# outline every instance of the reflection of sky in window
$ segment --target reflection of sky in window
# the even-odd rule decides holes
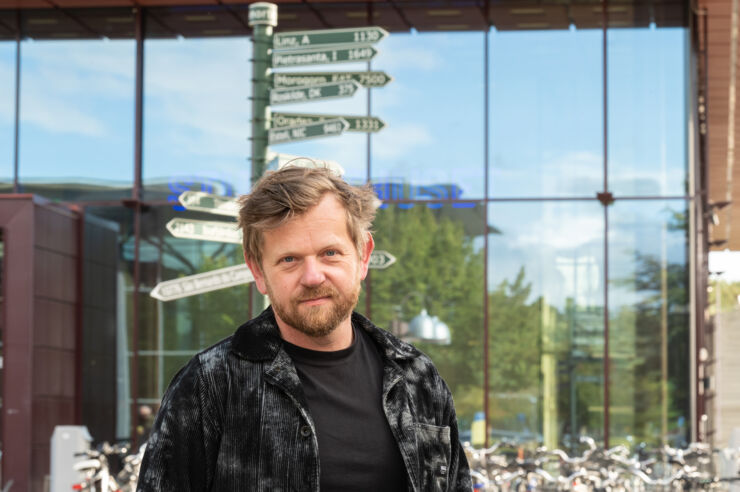
[[[502,232],[489,236],[489,289],[494,290],[505,280],[513,282],[522,267],[525,271],[525,281],[532,284],[530,302],[544,295],[549,303],[561,309],[567,297],[575,298],[581,307],[603,306],[603,236],[604,232],[603,209],[596,200],[587,202],[505,202],[490,204],[488,222]],[[686,203],[682,200],[658,201],[638,200],[632,201],[618,201],[609,208],[609,255],[610,307],[630,306],[655,292],[635,292],[633,278],[641,265],[637,258],[648,256],[660,260],[664,254],[668,264],[686,265],[686,231],[672,230],[669,224],[676,224],[675,214],[685,214]]]
[[[618,195],[684,195],[686,191],[687,143],[686,89],[688,74],[686,69],[687,45],[687,31],[683,29],[616,29],[608,32],[608,61],[609,169],[610,189]]]
[[[678,222],[673,214],[686,215],[686,202],[682,200],[656,201],[639,201],[618,201],[610,208],[609,219],[609,244],[610,308],[618,309],[622,306],[632,306],[641,300],[657,294],[653,291],[636,292],[634,282],[630,281],[645,265],[639,258],[649,258],[661,263],[664,258],[667,265],[687,266],[686,230],[674,228]]]
[[[573,298],[579,301],[581,307],[603,306],[603,209],[596,200],[587,202],[504,202],[491,204],[489,210],[489,223],[498,229],[501,233],[489,236],[489,290],[494,290],[504,281],[513,282],[523,267],[525,275],[525,283],[532,283],[530,302],[544,295],[547,303],[563,309],[567,298]]]
[[[15,65],[15,52],[16,46],[14,42],[0,42],[0,182],[12,182],[13,170],[14,124]]]
[[[602,188],[603,174],[603,135],[602,30],[572,30],[568,31],[547,31],[493,32],[490,37],[491,107],[490,112],[491,194],[496,197],[539,196],[594,196],[596,190]]]
[[[213,193],[223,193],[228,186],[219,186],[218,182],[226,183],[242,194],[249,189],[250,171],[249,152],[251,80],[251,43],[248,38],[227,38],[223,39],[199,39],[149,40],[145,41],[144,94],[144,141],[143,172],[145,184],[164,184],[174,182],[202,181],[214,184]]]
[[[483,69],[484,36],[481,32],[456,33],[393,34],[385,42],[373,65],[388,72],[395,79],[389,85],[373,92],[373,112],[389,124],[372,140],[372,172],[374,181],[396,179],[418,185],[431,184],[455,184],[463,190],[461,198],[481,198],[484,193],[482,178],[484,174],[483,145],[484,106]]]
[[[56,181],[64,178],[79,181],[114,181],[122,185],[133,181],[134,59],[136,45],[133,41],[86,41],[24,41],[21,46],[21,77],[19,174],[21,181]]]
[[[490,155],[492,196],[594,196],[603,179],[601,30],[572,30],[564,31],[490,32]],[[385,87],[372,90],[372,114],[383,119],[389,126],[372,137],[372,177],[374,181],[398,180],[415,185],[456,184],[462,191],[461,199],[483,196],[483,36],[482,32],[393,34],[377,46],[380,53],[372,63],[372,69],[385,71],[395,79]],[[25,179],[76,177],[83,181],[102,179],[130,183],[133,172],[134,41],[23,42],[20,175]],[[149,184],[180,180],[224,181],[239,193],[249,189],[251,44],[247,38],[146,40],[145,53],[144,179]],[[616,193],[682,194],[686,171],[685,104],[685,29],[621,29],[609,31],[610,176]],[[349,181],[366,180],[367,135],[347,132],[341,136],[272,146],[271,151],[338,161],[346,170]],[[13,78],[14,42],[0,43],[0,138],[12,152]],[[273,111],[357,115],[367,114],[367,90],[362,89],[351,98],[272,107]],[[365,63],[299,67],[280,71],[363,71]],[[11,158],[2,153],[0,167]]]

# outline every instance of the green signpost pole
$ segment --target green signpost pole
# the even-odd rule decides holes
[[[264,2],[258,2],[249,6],[249,24],[253,29],[252,88],[252,128],[251,177],[252,184],[256,183],[264,173],[267,159],[267,132],[270,122],[269,94],[270,90],[271,51],[273,43],[273,29],[277,24],[277,5]]]
[[[252,87],[252,133],[251,166],[251,181],[253,185],[259,180],[265,171],[267,162],[268,142],[268,130],[270,126],[269,92],[270,92],[271,51],[273,43],[273,29],[277,24],[277,5],[265,2],[258,2],[251,5],[249,9],[249,24],[253,30]],[[251,304],[253,316],[257,316],[266,306],[267,300],[256,288],[252,288]]]

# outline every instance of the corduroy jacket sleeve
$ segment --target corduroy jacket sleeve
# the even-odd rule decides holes
[[[138,481],[137,491],[145,492],[162,491],[192,492],[210,490],[216,468],[216,462],[221,432],[214,418],[213,405],[209,387],[205,382],[202,367],[197,355],[174,377],[164,396],[162,404],[150,434]]]
[[[448,485],[447,490],[459,492],[461,491],[472,492],[472,481],[468,462],[461,443],[459,439],[459,432],[455,409],[451,391],[439,374],[435,371],[438,381],[440,395],[443,395],[446,400],[444,406],[443,423],[450,428],[450,448],[451,453],[450,460],[450,468],[448,472]]]

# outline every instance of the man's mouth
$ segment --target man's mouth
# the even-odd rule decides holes
[[[303,299],[299,300],[300,304],[311,306],[320,305],[330,300],[332,296],[326,295],[328,296],[321,296]]]

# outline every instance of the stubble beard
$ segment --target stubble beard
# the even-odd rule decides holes
[[[359,281],[353,291],[345,295],[330,285],[304,289],[299,295],[285,302],[277,302],[270,285],[267,283],[267,290],[273,309],[278,317],[289,326],[306,335],[315,338],[325,337],[333,332],[341,322],[348,318],[359,299],[360,287]],[[328,296],[332,302],[315,306],[309,306],[301,305],[302,301],[319,298]]]

